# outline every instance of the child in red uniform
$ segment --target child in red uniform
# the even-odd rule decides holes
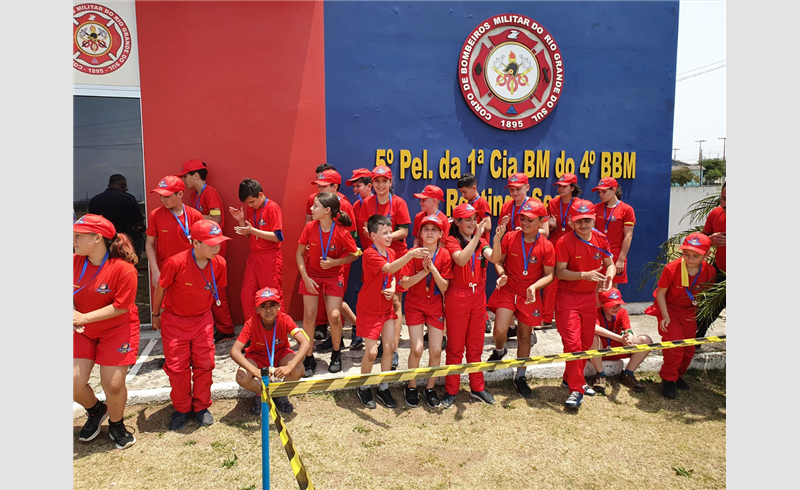
[[[594,229],[594,203],[579,199],[573,203],[574,208],[571,214],[574,229],[556,242],[556,274],[559,279],[557,294],[556,326],[562,339],[563,349],[565,353],[590,349],[593,343],[597,313],[596,308],[597,301],[596,292],[599,286],[601,292],[610,288],[615,272],[615,268],[607,239],[604,234]],[[596,394],[585,382],[583,375],[586,360],[567,361],[565,368],[565,380],[563,385],[569,387],[570,393],[565,403],[566,407],[577,408],[581,405],[584,393],[590,396]],[[601,271],[606,267],[605,276]]]
[[[218,289],[227,286],[226,260],[218,255],[221,242],[231,239],[224,236],[218,224],[210,220],[201,220],[191,226],[193,248],[170,257],[164,264],[159,284],[153,299],[153,329],[161,331],[165,359],[164,370],[169,378],[171,389],[170,395],[175,412],[169,423],[169,430],[178,430],[184,426],[192,411],[201,426],[211,425],[215,420],[208,409],[211,405],[212,372],[215,366],[213,332],[212,304],[219,299]]]
[[[526,203],[533,200],[535,200],[527,195],[530,188],[528,177],[523,173],[515,173],[508,178],[508,182],[505,187],[509,189],[509,194],[512,199],[503,203],[499,217],[501,219],[508,215],[510,220],[507,228],[511,230],[515,230],[520,227],[519,220],[519,212]]]
[[[371,244],[362,255],[363,270],[365,279],[358,298],[357,334],[365,339],[366,348],[361,363],[361,374],[371,373],[373,363],[377,355],[377,341],[380,336],[384,345],[384,354],[381,359],[381,371],[389,371],[391,367],[391,358],[387,354],[395,352],[396,346],[394,333],[396,314],[392,306],[392,299],[395,295],[396,282],[395,276],[411,259],[427,257],[429,253],[426,248],[416,248],[409,251],[401,257],[395,259],[395,251],[391,248],[393,232],[391,219],[381,214],[376,214],[367,219],[367,227]],[[388,383],[381,383],[376,392],[377,398],[389,409],[397,406],[388,388]],[[358,397],[364,406],[372,409],[377,408],[369,386],[360,386],[357,390]]]
[[[249,237],[250,245],[241,292],[242,307],[245,319],[255,315],[252,299],[257,291],[265,287],[275,288],[282,292],[282,262],[281,243],[284,238],[282,232],[282,216],[281,209],[276,202],[265,197],[261,184],[252,179],[244,178],[239,185],[239,200],[253,210],[251,220],[246,219],[245,210],[230,207],[229,211],[238,224],[234,229],[237,234]]]
[[[625,304],[618,289],[612,287],[598,294],[598,299],[601,305],[597,310],[597,322],[595,326],[595,335],[592,349],[598,350],[607,348],[652,343],[652,339],[646,335],[635,335],[631,329],[629,314],[620,306]],[[605,393],[606,383],[606,374],[603,367],[603,360],[615,360],[629,358],[628,364],[620,375],[620,382],[637,392],[645,392],[644,386],[634,377],[634,372],[650,352],[638,352],[633,354],[614,355],[601,358],[593,356],[590,360],[597,374],[593,387],[595,391]]]
[[[477,212],[477,217],[479,223],[485,218],[492,216],[492,211],[488,203],[477,191],[477,181],[475,175],[471,173],[467,173],[457,180],[457,187],[461,195]],[[492,330],[492,325],[487,313],[485,316],[485,333],[490,333]],[[487,230],[483,235],[483,239],[488,243],[490,242],[490,232]],[[450,236],[449,232],[444,235]]]
[[[317,313],[319,298],[324,298],[324,303],[331,326],[331,334],[333,350],[328,372],[335,373],[341,371],[341,356],[342,322],[341,311],[344,292],[344,266],[356,260],[358,249],[352,236],[347,229],[352,223],[350,217],[339,209],[340,201],[335,194],[325,192],[317,195],[311,208],[313,221],[307,223],[299,239],[296,254],[296,261],[302,281],[298,288],[304,303],[303,328],[310,339],[314,332],[314,323]],[[306,377],[313,375],[316,365],[312,345],[303,362]]]
[[[595,207],[596,218],[595,223],[596,228],[607,235],[615,261],[616,271],[614,283],[627,283],[627,257],[632,240],[634,226],[636,222],[635,214],[633,208],[620,200],[621,194],[619,185],[614,178],[608,177],[601,179],[597,186],[591,190],[597,192],[601,201]]]
[[[532,199],[523,205],[519,213],[520,230],[513,230],[507,233],[505,224],[510,222],[510,217],[503,218],[498,226],[491,260],[499,267],[498,285],[489,299],[488,308],[495,313],[495,323],[494,336],[495,348],[488,361],[501,360],[507,352],[506,343],[508,329],[515,317],[518,323],[518,347],[517,358],[525,358],[531,355],[533,327],[541,324],[541,310],[543,306],[541,290],[551,282],[554,276],[555,256],[554,246],[541,234],[540,227],[547,227],[547,212],[540,201]],[[526,367],[518,367],[514,383],[521,396],[529,399],[533,394],[525,381]]]
[[[162,266],[169,257],[181,252],[192,248],[191,238],[189,230],[194,223],[203,219],[200,212],[191,207],[186,207],[182,200],[185,188],[184,182],[178,176],[168,175],[159,182],[157,187],[149,192],[159,193],[163,205],[151,211],[148,221],[145,248],[151,272],[151,284],[155,289],[158,285]]]
[[[383,165],[374,167],[372,182],[375,194],[367,198],[361,208],[360,215],[361,221],[366,222],[370,216],[378,214],[387,216],[392,223],[391,248],[399,260],[407,251],[406,239],[409,232],[408,228],[411,221],[406,203],[402,198],[391,193],[392,183],[392,172],[388,166]],[[401,285],[397,285],[393,301],[393,308],[396,316],[394,334],[394,346],[398,344],[403,323],[402,318],[402,294],[404,290]],[[372,243],[368,231],[362,229],[358,231],[361,235],[362,250],[370,249]],[[396,351],[392,359],[391,369],[396,369],[399,361]]]
[[[408,369],[418,368],[423,351],[423,325],[427,326],[429,353],[428,367],[440,366],[441,360],[442,342],[444,330],[444,306],[443,299],[452,275],[452,260],[446,248],[440,246],[445,225],[443,221],[446,217],[432,214],[423,218],[417,235],[429,254],[425,259],[412,259],[401,271],[403,287],[408,290],[405,305],[405,315],[410,337],[410,351],[408,361]],[[436,378],[430,377],[424,393],[428,407],[433,408],[440,406],[440,400],[434,388]],[[418,407],[419,400],[416,380],[410,380],[404,392],[406,404],[411,407]]]
[[[446,365],[460,364],[466,351],[466,362],[479,362],[483,348],[486,305],[485,283],[486,273],[486,263],[491,260],[492,250],[486,241],[482,239],[482,234],[492,225],[489,217],[477,223],[477,211],[469,203],[462,203],[453,210],[454,224],[446,241],[446,248],[450,253],[453,260],[453,278],[449,284],[445,300],[445,316],[448,329],[448,341],[446,347]],[[494,404],[494,397],[485,390],[483,372],[469,373],[470,395],[488,404]],[[451,375],[446,377],[446,392],[441,401],[443,408],[452,407],[460,385],[460,375]],[[495,239],[496,246],[499,246],[499,239]]]
[[[91,441],[99,434],[101,422],[109,418],[109,436],[120,450],[135,444],[135,437],[123,426],[123,416],[127,398],[125,380],[128,366],[135,363],[139,342],[139,327],[138,310],[134,303],[139,275],[135,267],[138,258],[130,238],[124,234],[117,234],[114,225],[101,215],[87,214],[73,222],[73,304],[73,399],[87,410],[87,421],[79,435],[80,441]],[[95,363],[100,364],[100,378],[107,403],[98,400],[88,382]]]
[[[184,161],[180,173],[176,174],[182,178],[187,188],[191,189],[189,199],[192,206],[202,214],[204,219],[209,219],[218,223],[220,228],[224,228],[224,217],[222,213],[223,205],[219,192],[213,187],[207,184],[208,169],[206,164],[199,159]],[[226,288],[219,288],[220,305],[212,304],[212,313],[217,331],[213,334],[215,342],[234,337],[234,328],[229,307]],[[227,244],[222,242],[219,255],[225,259]]]
[[[427,185],[421,193],[415,193],[414,197],[420,199],[420,203],[421,211],[415,216],[413,224],[412,233],[414,237],[414,241],[413,245],[415,248],[420,246],[422,242],[419,238],[420,229],[423,219],[431,215],[435,215],[441,218],[441,222],[444,227],[442,241],[449,235],[450,224],[447,216],[438,209],[439,203],[443,202],[444,196],[442,189],[434,185]]]
[[[360,221],[360,211],[364,201],[368,197],[372,195],[372,172],[364,168],[360,168],[353,171],[352,178],[346,181],[346,185],[353,187],[353,192],[356,198],[353,205],[354,220],[357,233],[355,237],[359,245],[360,243],[358,232],[366,225]],[[350,350],[359,350],[363,348],[364,344],[363,338],[357,336],[355,326],[356,320],[348,318],[353,325],[351,339]],[[356,287],[356,293],[359,291],[360,287]]]
[[[564,174],[553,185],[557,187],[558,196],[550,200],[548,204],[549,226],[549,239],[555,247],[560,238],[572,231],[572,226],[570,218],[570,214],[573,208],[572,204],[576,198],[582,191],[577,182],[577,177],[573,174]],[[558,276],[543,292],[544,300],[543,326],[551,326],[556,306],[556,302],[558,287]]]
[[[655,293],[656,302],[644,312],[656,316],[663,341],[681,340],[694,337],[697,331],[696,312],[696,302],[699,294],[713,283],[716,272],[714,267],[705,262],[711,246],[710,238],[702,233],[692,233],[687,236],[680,247],[682,257],[671,262],[665,266],[659,279]],[[689,346],[663,350],[663,364],[659,374],[662,379],[662,395],[668,398],[677,398],[677,389],[689,390],[689,386],[683,378],[691,362],[695,352],[695,346]]]
[[[298,381],[303,373],[301,362],[305,353],[309,352],[311,344],[302,329],[296,325],[290,316],[280,310],[282,299],[279,290],[271,288],[263,288],[255,295],[255,308],[257,315],[247,320],[238,338],[230,351],[230,356],[240,367],[236,374],[236,382],[242,387],[258,395],[251,411],[254,415],[261,415],[261,402],[262,374],[267,368],[269,377],[284,381]],[[277,409],[283,413],[293,412],[293,407],[286,396],[274,398]],[[292,336],[299,345],[296,356],[288,344],[288,336]],[[249,342],[244,354],[241,353]]]

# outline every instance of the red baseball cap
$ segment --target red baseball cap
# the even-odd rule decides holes
[[[623,305],[627,304],[622,300],[621,292],[616,288],[612,287],[605,291],[599,292],[598,297],[601,304],[605,307],[610,308],[617,305]]]
[[[592,189],[592,193],[602,189],[616,188],[620,186],[614,178],[610,177],[605,177],[600,180],[597,186]]]
[[[341,176],[336,170],[327,169],[318,175],[318,179],[310,183],[313,185],[324,185],[341,184]]]
[[[558,181],[553,184],[554,186],[559,185],[577,185],[577,177],[575,174],[565,173],[560,177]]]
[[[682,244],[679,248],[681,250],[690,250],[705,255],[711,246],[711,242],[709,237],[702,233],[690,233],[684,240]]]
[[[421,193],[414,194],[414,197],[421,199],[427,198],[431,198],[436,199],[440,201],[444,201],[444,194],[441,188],[437,186],[433,185],[427,185]]]
[[[208,169],[201,160],[195,159],[193,160],[189,160],[183,163],[180,173],[175,174],[179,176],[183,176],[191,172],[194,172],[201,169]]]
[[[355,182],[360,179],[365,177],[372,178],[372,172],[367,169],[363,168],[359,168],[352,172],[352,178],[346,181],[346,185],[353,186]]]
[[[279,290],[270,287],[266,287],[261,289],[256,293],[255,298],[255,306],[257,307],[262,304],[268,301],[274,301],[282,304],[282,296]]]
[[[444,224],[438,214],[430,215],[423,218],[420,223],[420,230],[424,225],[429,224],[435,224],[442,232],[444,229]]]
[[[372,179],[380,177],[384,177],[391,180],[392,178],[392,174],[391,169],[387,166],[383,165],[379,165],[374,168],[372,172]]]
[[[522,186],[528,184],[529,180],[527,176],[523,173],[516,173],[511,175],[508,179],[508,184],[503,188]]]
[[[591,201],[579,199],[576,199],[572,206],[572,212],[570,218],[574,221],[585,218],[595,219],[596,217],[594,205]]]
[[[547,212],[543,204],[539,201],[535,199],[529,199],[523,206],[519,214],[533,219],[543,217],[547,217]]]
[[[163,196],[169,196],[177,192],[185,190],[185,185],[183,181],[180,177],[173,175],[168,175],[160,180],[157,187],[149,192],[157,193]]]
[[[112,240],[116,234],[116,230],[113,224],[108,220],[102,216],[93,214],[87,214],[77,219],[73,224],[73,233],[84,233],[99,234],[105,238]]]
[[[192,239],[196,239],[210,246],[214,246],[232,238],[224,236],[220,227],[216,222],[208,219],[203,219],[192,224],[190,228],[190,234]]]
[[[453,218],[458,219],[463,218],[467,218],[477,214],[477,210],[473,206],[468,203],[463,203],[458,205],[454,209],[453,214]]]

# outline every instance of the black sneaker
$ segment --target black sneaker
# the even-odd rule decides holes
[[[507,339],[515,338],[517,334],[517,327],[515,324],[514,326],[509,328],[507,332]]]
[[[677,398],[677,389],[676,382],[672,381],[662,380],[662,395],[667,398],[672,399]]]
[[[261,398],[260,396],[256,396],[254,400],[254,403],[249,412],[253,415],[260,416],[261,414],[262,405]]]
[[[109,424],[109,438],[114,441],[117,449],[123,450],[133,445],[136,441],[135,437],[130,433],[121,422],[118,424]]]
[[[314,340],[324,340],[326,336],[327,332],[327,324],[323,324],[319,325],[315,326]]]
[[[329,352],[333,350],[332,338],[328,337],[327,339],[317,346],[316,346],[315,350],[321,353],[325,353]],[[340,341],[340,350],[344,348],[344,342],[343,337]]]
[[[337,373],[342,370],[341,351],[333,351],[331,355],[331,361],[328,369],[329,373]]]
[[[349,347],[350,350],[360,350],[364,348],[364,341],[362,337],[354,336]]]
[[[492,329],[492,325],[490,320],[487,318],[485,325],[485,333],[491,333]]]
[[[518,392],[522,397],[527,399],[532,397],[532,391],[528,385],[524,377],[515,377],[514,383],[516,387]]]
[[[397,351],[395,351],[392,356],[391,366],[391,370],[397,370],[399,363],[399,355]]]
[[[419,406],[419,401],[418,392],[417,388],[406,387],[404,391],[405,403],[410,407],[414,408]]]
[[[288,397],[284,396],[274,398],[274,402],[278,411],[284,414],[288,414],[293,412],[293,405],[289,402]]]
[[[370,409],[375,409],[377,405],[373,399],[372,393],[370,388],[365,389],[357,388],[356,391],[359,399],[364,406]]]
[[[225,333],[218,331],[213,334],[213,337],[214,343],[217,343],[227,339],[232,339],[235,337],[235,333]]]
[[[594,389],[587,384],[583,384],[584,394],[587,396],[595,396],[596,393]],[[562,380],[562,382],[561,386],[566,388],[570,388],[569,387],[567,383],[566,380]]]
[[[444,397],[441,400],[441,406],[446,409],[452,407],[454,403],[455,397],[455,395],[450,395],[452,394],[445,393]]]
[[[178,430],[184,427],[188,420],[189,416],[191,412],[187,413],[176,412],[172,416],[168,426],[168,430]]]
[[[565,406],[569,408],[578,408],[582,404],[583,396],[580,392],[576,391],[572,391],[569,396],[565,402]]]
[[[478,392],[470,390],[470,396],[490,405],[495,403],[494,396],[484,390]]]
[[[681,377],[676,381],[676,388],[682,390],[686,391],[690,390],[690,388],[687,382]]]
[[[384,405],[388,408],[393,409],[397,407],[397,403],[393,398],[388,388],[384,390],[377,389],[375,395],[378,400]]]
[[[305,370],[303,377],[312,377],[317,366],[316,359],[312,356],[305,356],[303,363]]]
[[[214,419],[211,413],[207,408],[195,413],[195,417],[200,426],[209,426],[214,423]]]
[[[441,402],[434,388],[430,389],[425,389],[424,393],[428,407],[431,408],[436,408],[441,406]]]
[[[506,347],[504,347],[502,351],[498,351],[497,349],[493,349],[492,353],[487,360],[487,362],[497,361],[502,360],[505,355],[508,351]]]
[[[108,410],[107,406],[104,402],[100,402],[101,406],[93,412],[87,410],[87,421],[84,425],[79,434],[79,440],[85,442],[91,441],[99,435],[101,423],[108,418]]]

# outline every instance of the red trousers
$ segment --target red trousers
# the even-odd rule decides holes
[[[662,341],[670,341],[694,338],[697,330],[697,324],[694,317],[696,313],[695,308],[677,308],[667,305],[670,318],[670,323],[667,328],[667,332],[663,333],[659,327],[659,333],[662,337]],[[692,360],[696,350],[695,346],[690,346],[662,350],[663,358],[663,364],[659,374],[663,380],[676,381],[685,374]],[[656,316],[659,326],[662,319],[660,309],[656,310]]]
[[[447,330],[446,365],[461,364],[466,350],[466,362],[479,362],[483,351],[485,330],[486,299],[485,290],[485,283],[475,287],[475,293],[470,289],[451,284],[445,294],[445,315]],[[469,373],[469,382],[471,391],[484,391],[484,376],[482,372]],[[447,394],[456,395],[460,385],[460,375],[448,375],[445,384]]]
[[[543,304],[542,321],[544,323],[552,323],[556,308],[556,300],[558,289],[558,279],[554,277],[551,283],[541,290],[543,298],[544,306]]]
[[[255,294],[264,287],[276,288],[283,293],[282,286],[282,256],[280,248],[257,251],[250,250],[247,258],[241,293],[241,302],[245,320],[252,318],[255,314]],[[283,302],[280,310],[285,311]]]
[[[165,359],[164,370],[168,376],[171,388],[170,396],[175,410],[182,413],[195,412],[208,408],[211,404],[212,372],[215,366],[215,349],[213,339],[213,319],[211,311],[195,316],[177,316],[169,309],[162,312],[161,334]]]
[[[563,353],[583,351],[591,349],[594,338],[595,327],[597,315],[595,292],[575,292],[560,287],[557,292],[556,327],[562,339]],[[569,386],[570,391],[584,392],[583,386],[585,385],[584,372],[586,360],[575,360],[566,362],[564,378]]]

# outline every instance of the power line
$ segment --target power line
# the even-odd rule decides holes
[[[697,76],[725,67],[726,66],[724,63],[723,65],[713,68],[697,73],[690,75],[684,76],[686,77],[676,79],[676,83]]]
[[[706,65],[690,70],[677,74],[677,76],[685,75],[686,74],[695,71],[699,70],[706,67],[716,65],[720,63],[724,63],[726,61],[724,58],[723,60],[717,61],[717,62]]]

